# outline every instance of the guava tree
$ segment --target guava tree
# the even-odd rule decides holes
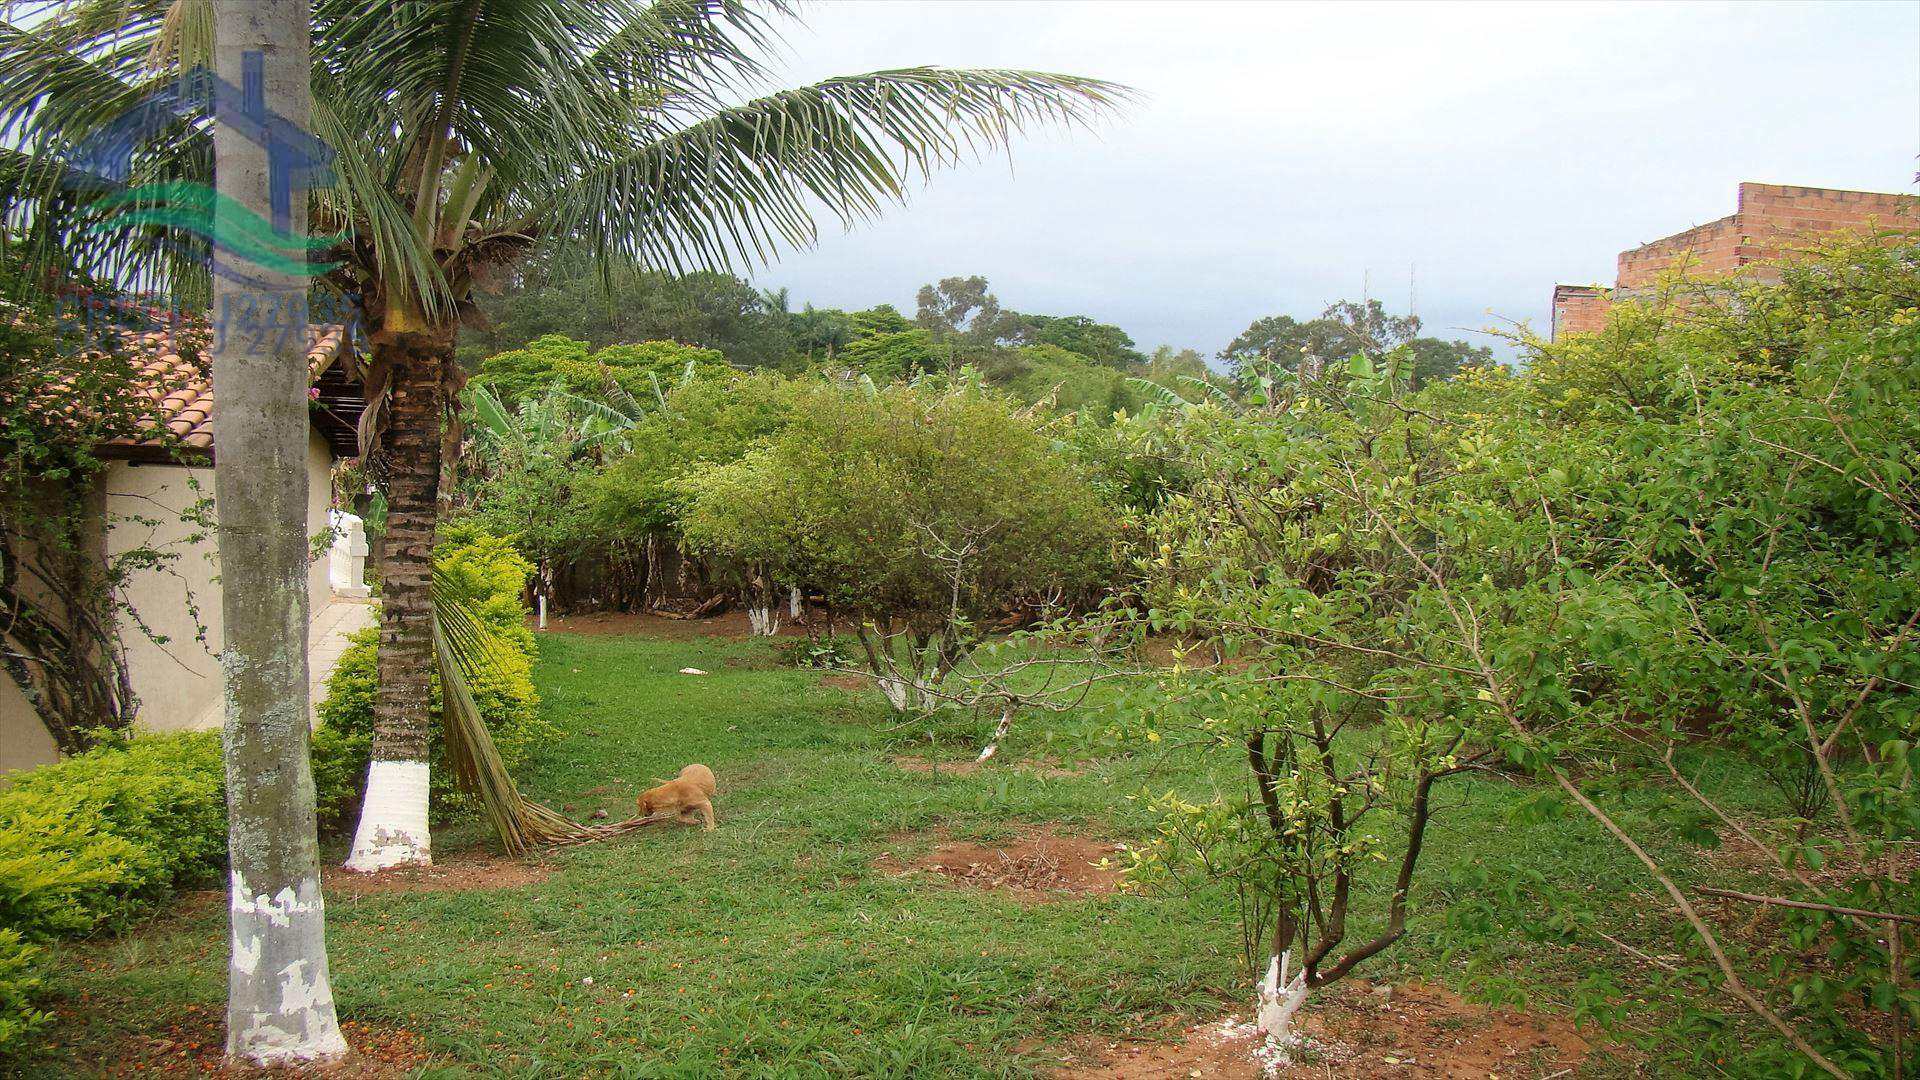
[[[349,865],[360,870],[431,861],[425,814],[431,644],[431,566],[453,395],[461,379],[454,342],[477,283],[550,244],[582,251],[601,264],[681,270],[767,260],[781,247],[811,243],[820,213],[852,225],[901,200],[913,180],[1003,146],[1031,126],[1081,125],[1111,112],[1125,92],[1099,80],[1031,72],[923,67],[841,77],[770,93],[761,55],[775,45],[784,4],[721,0],[540,0],[536,2],[321,0],[313,8],[313,131],[338,152],[338,186],[316,198],[314,231],[340,236],[323,257],[338,262],[330,280],[358,297],[369,348],[365,434],[383,442],[388,515],[381,553],[383,604],[379,702],[368,794]],[[0,110],[13,136],[0,177],[0,204],[31,237],[158,277],[196,274],[178,236],[156,236],[147,226],[93,229],[95,192],[70,187],[60,153],[180,82],[179,45],[202,37],[218,5],[202,0],[73,0],[30,22],[0,24]],[[208,178],[208,123],[188,116],[140,134],[133,151],[136,184]],[[145,188],[146,207],[172,212],[162,188]]]
[[[773,372],[727,372],[677,381],[622,438],[624,452],[614,456],[604,468],[578,482],[578,495],[584,527],[624,550],[644,575],[639,598],[642,606],[653,607],[670,595],[682,577],[701,568],[688,566],[683,557],[679,521],[688,497],[675,483],[692,470],[735,460],[788,422],[796,384]]]
[[[1478,458],[1474,432],[1411,405],[1405,356],[1382,364],[1358,357],[1334,380],[1316,384],[1276,370],[1244,405],[1186,404],[1169,413],[1163,451],[1183,461],[1188,479],[1152,512],[1136,562],[1149,622],[1194,646],[1138,703],[1134,734],[1150,741],[1194,741],[1246,767],[1245,794],[1198,801],[1171,793],[1154,801],[1162,822],[1156,839],[1133,850],[1130,876],[1137,885],[1229,878],[1239,887],[1249,961],[1263,969],[1258,1025],[1283,1040],[1310,991],[1344,978],[1406,934],[1427,833],[1440,809],[1435,788],[1515,747],[1494,695],[1515,694],[1529,719],[1553,709],[1573,668],[1542,628],[1557,611],[1556,547],[1537,505],[1552,494],[1531,483],[1517,461],[1495,470]],[[1374,927],[1357,942],[1349,935],[1356,924]],[[1385,881],[1368,869],[1386,863]]]
[[[868,672],[896,711],[933,709],[943,701],[942,681],[981,643],[992,621],[1009,614],[1055,610],[1102,584],[1114,565],[1111,514],[1074,463],[1056,449],[1035,420],[973,387],[892,386],[875,390],[829,383],[800,398],[789,425],[734,463],[692,472],[679,485],[690,497],[680,525],[693,550],[728,560],[760,578],[807,582],[853,622]]]

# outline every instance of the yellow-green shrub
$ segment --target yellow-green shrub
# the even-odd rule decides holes
[[[494,668],[471,678],[470,689],[505,763],[511,769],[524,762],[535,744],[554,732],[538,715],[538,697],[531,680],[535,641],[526,624],[525,585],[533,567],[506,540],[463,523],[446,526],[444,540],[435,550],[436,575],[453,586],[480,622],[493,632],[499,645]],[[377,627],[355,633],[328,681],[326,697],[318,708],[323,730],[333,732],[354,747],[362,777],[370,744],[377,687]],[[436,721],[432,733],[433,797],[442,811],[455,802],[451,776],[440,758],[440,728]],[[441,701],[438,677],[433,680],[431,704],[437,721]]]
[[[0,928],[0,1055],[16,1039],[44,1023],[49,1015],[33,1007],[33,1001],[41,984],[37,947],[26,942],[18,931],[8,928]]]
[[[30,1006],[39,979],[33,942],[79,936],[123,926],[180,888],[215,885],[224,879],[228,853],[222,753],[218,732],[198,732],[113,739],[86,753],[16,775],[0,794],[0,1049],[45,1018]],[[344,821],[358,778],[347,743],[332,733],[316,733],[313,751],[318,805],[322,824]]]
[[[87,753],[15,775],[0,796],[0,924],[35,939],[74,936],[120,925],[179,888],[218,884],[223,878],[227,857],[224,769],[218,733],[200,732],[115,739]],[[314,756],[319,808],[324,822],[338,823],[353,792],[345,744],[332,734],[315,737]]]

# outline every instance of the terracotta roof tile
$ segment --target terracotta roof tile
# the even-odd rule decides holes
[[[167,450],[170,442],[159,433],[167,431],[188,448],[208,450],[213,447],[212,418],[214,403],[209,357],[202,359],[207,333],[198,327],[180,330],[155,330],[129,335],[135,363],[148,383],[142,390],[153,402],[150,436],[116,439],[102,447],[105,453],[126,455]],[[337,325],[309,326],[309,374],[316,382],[341,356],[347,338],[344,326]]]

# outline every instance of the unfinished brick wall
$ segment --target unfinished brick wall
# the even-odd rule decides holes
[[[1744,182],[1739,187],[1735,213],[1621,253],[1618,257],[1616,287],[1557,285],[1553,297],[1553,337],[1602,329],[1610,303],[1656,283],[1662,275],[1684,263],[1690,276],[1711,278],[1739,274],[1762,280],[1778,280],[1777,266],[1824,238],[1843,232],[1866,232],[1877,229],[1920,229],[1920,198],[1916,196]]]
[[[1737,214],[1743,232],[1739,267],[1790,259],[1799,251],[1825,237],[1840,232],[1864,232],[1877,228],[1895,229],[1920,227],[1920,198],[1905,195],[1748,183],[1740,184]]]
[[[1744,241],[1740,215],[1737,213],[1621,253],[1618,258],[1616,287],[1630,289],[1652,284],[1662,274],[1683,261],[1694,274],[1717,276],[1736,272],[1741,265],[1740,254]]]
[[[1551,335],[1556,338],[1568,333],[1584,333],[1598,331],[1604,327],[1611,304],[1609,290],[1600,286],[1557,285],[1554,290]]]

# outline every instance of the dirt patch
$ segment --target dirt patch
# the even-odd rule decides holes
[[[819,681],[819,685],[839,690],[857,692],[872,689],[872,680],[866,676],[846,673],[824,674]]]
[[[1042,1058],[1060,1062],[1048,1075],[1057,1080],[1134,1080],[1199,1077],[1238,1080],[1263,1076],[1263,1069],[1254,1056],[1259,1040],[1229,1030],[1233,1024],[1204,1024],[1190,1026],[1171,1035],[1180,1042],[1163,1041],[1083,1039]]]
[[[888,759],[902,770],[922,775],[969,776],[987,764],[971,758],[944,761],[909,755],[894,755]]]
[[[373,873],[360,873],[329,866],[323,872],[323,890],[328,899],[387,893],[457,891],[482,891],[515,888],[539,882],[551,873],[552,867],[542,863],[485,855],[456,855],[427,867],[397,867]]]
[[[1720,842],[1716,847],[1700,850],[1698,858],[1715,869],[1785,882],[1795,880],[1795,875],[1727,827],[1721,826],[1715,830]],[[1817,845],[1826,856],[1819,868],[1800,867],[1800,873],[1815,884],[1828,887],[1845,886],[1863,873],[1858,861],[1848,855],[1844,838],[1836,834],[1818,834],[1794,842]],[[1903,884],[1920,874],[1920,847],[1903,846],[1876,858],[1872,872],[1875,876],[1886,874]],[[1760,827],[1750,829],[1764,844],[1784,840],[1787,833]],[[1730,888],[1740,888],[1739,884],[1725,884]]]
[[[897,874],[932,872],[955,884],[977,888],[1006,891],[1031,900],[1063,899],[1069,896],[1111,894],[1119,888],[1118,866],[1100,866],[1103,860],[1111,861],[1120,850],[1119,845],[1058,833],[1048,828],[1037,828],[1012,841],[998,845],[964,841],[942,841],[920,857],[907,861],[888,853],[873,860],[876,867]]]
[[[351,1050],[346,1060],[326,1067],[266,1070],[228,1066],[225,1061],[224,1010],[191,1005],[183,1016],[159,1030],[129,1036],[117,1046],[92,1057],[102,1076],[324,1077],[332,1080],[383,1080],[405,1077],[434,1062],[417,1034],[405,1029],[345,1021],[340,1025]]]
[[[1577,1069],[1588,1053],[1590,1043],[1566,1020],[1474,1005],[1443,988],[1414,982],[1378,989],[1358,981],[1309,1002],[1302,1027],[1303,1045],[1291,1053],[1291,1062],[1264,1075],[1283,1077],[1401,1078],[1432,1077],[1453,1080],[1560,1075]],[[1233,1019],[1187,1027],[1178,1043],[1126,1039],[1083,1042],[1062,1052],[1056,1080],[1090,1080],[1095,1077],[1135,1080],[1166,1077],[1251,1078],[1263,1076],[1262,1042],[1247,1026]]]
[[[659,639],[746,638],[751,635],[750,621],[745,611],[732,611],[711,617],[678,619],[654,614],[623,612],[598,612],[549,619],[549,631],[600,636],[641,636]],[[777,637],[805,636],[806,626],[783,619]]]

